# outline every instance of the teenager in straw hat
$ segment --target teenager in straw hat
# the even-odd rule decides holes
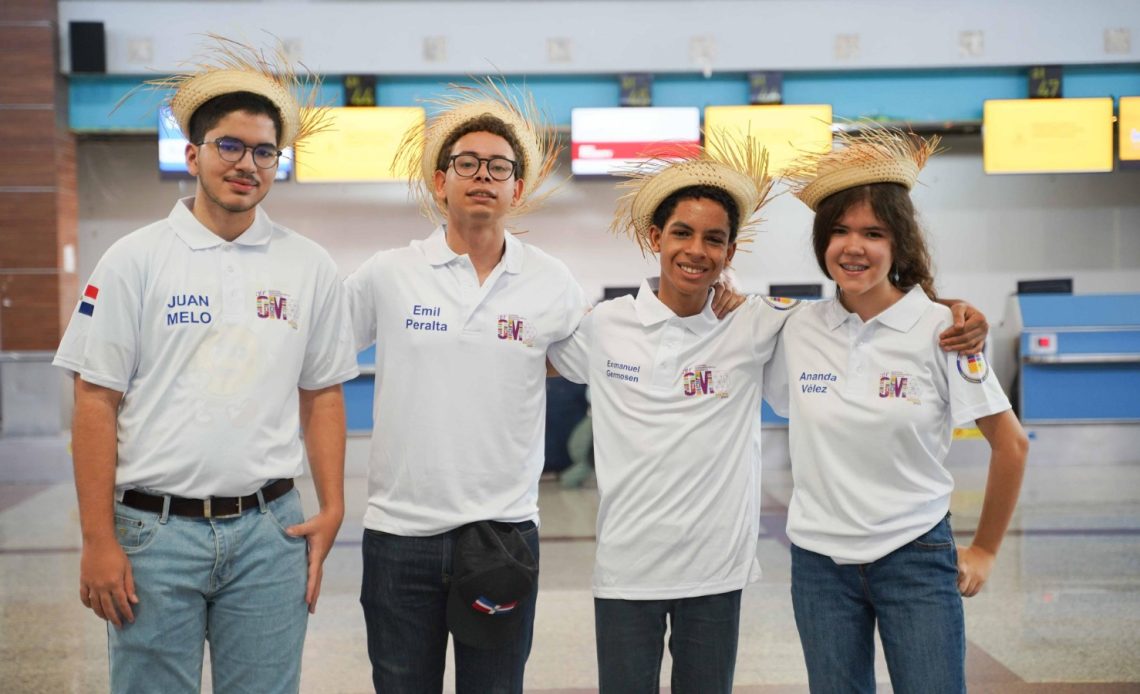
[[[554,167],[558,148],[529,99],[511,96],[504,87],[489,81],[470,87],[453,87],[424,126],[412,130],[405,139],[401,158],[413,173],[412,187],[429,218],[442,221],[426,239],[376,254],[347,279],[358,349],[377,344],[375,424],[370,453],[369,500],[364,520],[362,601],[375,688],[380,692],[441,692],[449,631],[455,638],[456,689],[460,692],[521,692],[525,663],[530,651],[537,588],[538,530],[538,482],[542,469],[547,347],[570,334],[588,307],[585,295],[564,264],[509,234],[508,221],[540,202],[539,188]],[[513,558],[524,554],[526,588],[499,594],[491,584],[487,593],[449,607],[449,597],[465,568],[452,561],[464,531],[487,521],[511,543],[507,571],[519,568]],[[472,637],[471,621],[486,626],[486,638]]]
[[[194,70],[157,83],[174,89],[170,107],[190,142],[186,149],[187,169],[198,179],[195,196],[177,201],[168,217],[125,236],[110,248],[93,271],[53,363],[76,374],[73,448],[83,541],[79,599],[107,622],[112,692],[196,692],[200,687],[204,641],[210,640],[214,692],[297,692],[307,615],[316,608],[324,562],[343,517],[344,410],[340,384],[357,375],[345,294],[331,258],[314,243],[271,221],[259,205],[272,186],[282,147],[296,144],[321,127],[321,111],[303,110],[294,95],[303,84],[283,60],[216,36],[213,49]],[[320,511],[306,522],[292,479],[301,474],[306,451],[320,503]]]
[[[667,624],[673,665],[671,687],[676,694],[732,692],[742,588],[760,577],[755,548],[759,529],[760,454],[758,416],[766,365],[775,347],[778,334],[797,301],[753,296],[721,322],[713,312],[712,286],[760,221],[755,216],[770,191],[766,151],[752,139],[710,140],[700,153],[647,163],[624,185],[628,191],[619,204],[613,231],[630,234],[643,250],[660,256],[660,276],[643,281],[637,295],[601,303],[581,322],[572,339],[553,347],[549,357],[562,376],[591,385],[597,474],[600,499],[593,585],[600,691],[627,694],[657,692]]]
[[[793,604],[812,692],[874,692],[874,631],[877,624],[895,692],[965,692],[965,639],[961,597],[974,595],[985,583],[1016,503],[1027,453],[1027,439],[984,356],[940,352],[938,334],[953,322],[950,311],[936,302],[930,257],[908,192],[938,143],[889,129],[874,129],[861,136],[847,137],[829,154],[808,156],[788,174],[794,194],[815,212],[812,241],[819,266],[838,286],[836,298],[805,306],[788,319],[773,365],[768,396],[774,409],[790,417],[790,451],[794,484],[786,529],[791,542]],[[986,495],[973,545],[956,549],[948,520],[953,479],[943,465],[954,428],[975,421],[992,449]]]

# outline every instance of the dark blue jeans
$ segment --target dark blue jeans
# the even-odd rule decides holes
[[[957,585],[957,554],[948,519],[944,519],[923,536],[870,564],[838,565],[829,557],[792,546],[792,595],[795,618],[805,656],[812,694],[875,692],[874,657],[874,630],[877,622],[893,689],[899,694],[955,694],[965,692],[965,637],[962,600]]]
[[[446,618],[448,592],[451,575],[454,531],[427,537],[406,537],[365,529],[363,540],[363,574],[361,598],[367,629],[367,640],[375,690],[382,694],[437,694],[442,691],[446,652],[449,636]],[[522,625],[513,643],[497,649],[479,649],[455,642],[455,678],[457,694],[517,694],[523,691],[524,669],[531,647],[537,590],[522,605]],[[538,531],[533,522],[517,524],[536,559],[539,555]]]
[[[600,694],[656,694],[659,690],[659,681],[667,619],[670,632],[668,644],[673,663],[671,686],[673,694],[731,694],[738,640],[741,590],[721,594],[670,600],[643,600],[595,599],[595,620]]]

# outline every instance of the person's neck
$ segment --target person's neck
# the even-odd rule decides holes
[[[683,294],[672,291],[669,286],[663,285],[658,288],[657,295],[659,300],[679,317],[687,317],[696,315],[702,312],[707,302],[707,294]]]
[[[858,315],[864,323],[879,315],[891,307],[904,296],[905,292],[887,283],[882,289],[856,295],[843,293],[840,289],[838,296],[840,303],[849,311]]]
[[[256,207],[244,212],[237,213],[227,211],[216,205],[210,205],[202,201],[204,197],[200,194],[194,198],[194,202],[191,210],[193,215],[202,225],[221,238],[228,242],[232,242],[249,228],[253,224],[256,214]]]
[[[485,280],[501,260],[505,250],[505,226],[501,223],[489,223],[485,224],[459,223],[449,219],[446,229],[446,241],[450,249],[457,254],[462,255],[466,254],[474,267],[480,284]]]

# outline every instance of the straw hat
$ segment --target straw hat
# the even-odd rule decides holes
[[[396,157],[396,169],[409,172],[412,195],[418,199],[423,213],[432,220],[446,216],[446,203],[435,196],[435,172],[441,149],[452,134],[474,119],[487,115],[501,120],[512,133],[521,150],[515,153],[520,161],[524,186],[520,201],[510,212],[513,217],[537,208],[549,193],[539,196],[534,195],[556,167],[561,146],[538,110],[531,95],[515,96],[509,94],[505,82],[485,78],[476,81],[475,85],[450,85],[447,95],[427,102],[441,108],[427,122],[413,127],[404,136]]]
[[[190,63],[192,70],[165,78],[146,82],[153,87],[175,89],[170,101],[171,110],[184,135],[190,137],[190,121],[195,112],[207,101],[223,94],[238,92],[250,92],[263,96],[275,105],[281,116],[280,148],[288,147],[328,127],[328,109],[315,107],[321,80],[310,73],[303,78],[298,75],[285,54],[283,47],[279,42],[272,55],[247,45],[215,34],[207,34],[213,44],[206,55]],[[294,95],[305,93],[303,106]]]
[[[829,152],[806,152],[785,171],[784,177],[794,195],[815,211],[823,200],[835,193],[857,186],[874,183],[896,183],[912,189],[921,170],[932,155],[939,151],[940,138],[936,136],[926,140],[916,135],[893,128],[871,126],[859,134],[837,133],[836,138],[838,146]]]
[[[629,178],[618,187],[627,191],[619,200],[610,232],[631,235],[645,253],[651,252],[649,234],[654,213],[665,199],[680,189],[695,186],[710,186],[723,190],[735,201],[738,211],[737,243],[748,243],[762,220],[753,216],[765,204],[773,182],[767,173],[768,151],[751,136],[715,135],[706,132],[706,144],[695,154],[689,153],[677,158],[664,155],[656,157],[622,174]]]

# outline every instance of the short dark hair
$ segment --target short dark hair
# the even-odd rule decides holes
[[[522,148],[513,131],[503,120],[490,114],[483,114],[464,123],[453,131],[443,143],[438,154],[435,170],[446,171],[450,163],[451,151],[457,141],[464,136],[473,132],[486,132],[503,138],[510,146],[516,163],[515,172],[515,179],[524,179],[526,172]]]
[[[840,191],[824,199],[818,206],[813,224],[812,244],[820,269],[830,278],[824,257],[835,226],[848,209],[861,202],[868,202],[874,215],[891,231],[892,268],[888,275],[889,283],[904,291],[919,285],[931,299],[936,299],[931,257],[908,190],[905,186],[895,183],[875,183],[858,186]]]
[[[215,97],[202,104],[191,117],[189,138],[192,143],[201,143],[208,131],[215,127],[220,120],[234,112],[242,112],[253,115],[267,115],[273,120],[275,128],[275,142],[280,147],[282,134],[282,117],[276,105],[266,97],[256,93],[240,91],[227,93]]]
[[[652,224],[662,231],[681,201],[693,199],[708,199],[719,204],[724,210],[728,217],[730,228],[728,243],[735,242],[740,225],[739,208],[735,200],[723,188],[707,185],[695,185],[678,189],[665,198],[657,207],[652,216]]]

